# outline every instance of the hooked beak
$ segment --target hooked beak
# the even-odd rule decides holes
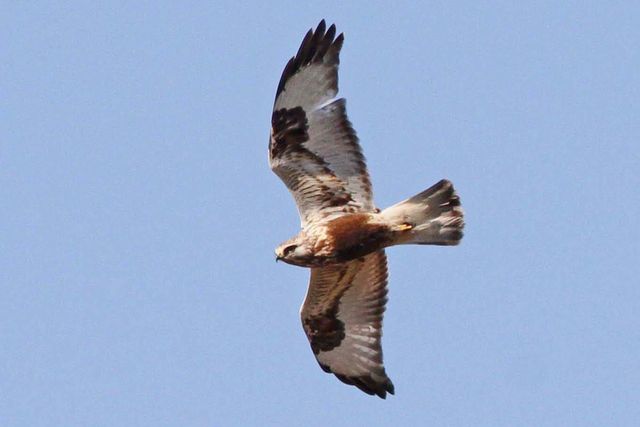
[[[276,256],[275,261],[276,263],[282,259],[283,258],[277,255]]]

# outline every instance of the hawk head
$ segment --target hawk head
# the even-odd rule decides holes
[[[293,265],[304,266],[308,266],[309,262],[314,258],[313,248],[309,241],[305,237],[304,233],[300,233],[300,234],[286,241],[277,247],[275,251],[276,261],[280,261],[280,260]]]

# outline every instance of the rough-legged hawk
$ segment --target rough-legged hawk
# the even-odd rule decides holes
[[[333,24],[327,30],[323,19],[314,31],[309,30],[295,56],[287,63],[277,88],[273,112],[269,149],[270,167],[283,181],[293,195],[301,218],[301,232],[275,249],[277,259],[291,264],[311,268],[311,276],[308,291],[301,309],[302,324],[313,352],[323,370],[334,374],[343,382],[354,385],[366,393],[384,398],[387,392],[394,394],[394,386],[385,371],[381,347],[382,323],[387,297],[387,264],[384,248],[400,244],[457,245],[462,237],[463,213],[451,182],[443,180],[419,194],[381,211],[374,206],[370,179],[358,139],[346,115],[344,99],[337,99],[339,55],[343,42],[343,34],[337,35]]]

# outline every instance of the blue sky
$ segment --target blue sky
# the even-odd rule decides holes
[[[566,426],[635,425],[640,417],[640,227],[640,73],[640,8],[631,2],[483,2],[313,3],[159,2],[80,3],[4,2],[0,8],[0,108],[0,418],[3,426],[128,426],[337,425]],[[273,247],[297,232],[298,216],[289,193],[267,166],[266,152],[271,108],[280,72],[308,29],[324,18],[346,34],[340,73],[341,92],[366,154],[378,205],[385,208],[447,177],[455,183],[466,212],[467,231],[461,247],[406,247],[389,249],[390,293],[383,340],[387,370],[397,389],[386,401],[364,395],[318,369],[297,317],[308,279],[306,270],[274,262]]]

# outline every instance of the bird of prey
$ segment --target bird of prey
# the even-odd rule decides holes
[[[382,323],[387,297],[387,262],[384,247],[403,244],[457,245],[463,236],[463,212],[451,182],[442,180],[428,189],[382,211],[374,205],[371,183],[357,136],[346,114],[345,99],[337,99],[339,55],[344,39],[343,33],[336,37],[335,24],[327,28],[323,19],[315,30],[309,30],[294,57],[286,64],[277,88],[272,117],[269,150],[269,166],[283,181],[295,199],[301,220],[301,232],[276,248],[276,259],[291,264],[310,268],[310,283],[301,311],[302,324],[312,350],[321,368],[347,384],[353,385],[368,394],[386,398],[387,393],[394,394],[394,386],[385,371],[381,347]]]

